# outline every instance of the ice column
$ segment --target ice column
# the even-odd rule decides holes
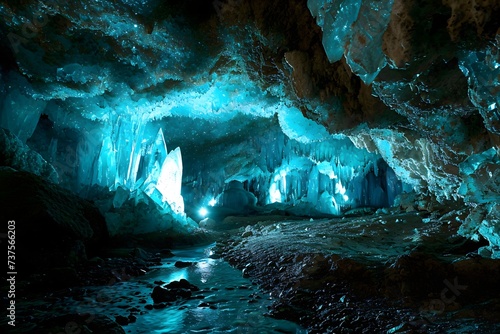
[[[181,194],[182,180],[182,174],[183,168],[181,152],[179,147],[169,153],[163,163],[156,186],[156,188],[163,196],[162,201],[168,203],[173,211],[179,213],[184,212],[184,201]]]

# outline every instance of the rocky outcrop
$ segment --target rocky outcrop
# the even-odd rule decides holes
[[[33,174],[4,168],[0,172],[0,182],[2,186],[0,192],[0,200],[3,204],[3,209],[1,213],[2,221],[15,220],[16,240],[16,253],[20,262],[19,267],[23,267],[23,274],[45,272],[49,268],[74,266],[86,260],[87,256],[92,257],[96,250],[103,246],[108,238],[108,233],[105,220],[96,207],[89,202],[80,198],[72,193]]]
[[[6,166],[38,175],[54,183],[58,183],[58,175],[54,167],[45,160],[41,155],[24,144],[14,135],[6,129],[0,128],[0,166]]]

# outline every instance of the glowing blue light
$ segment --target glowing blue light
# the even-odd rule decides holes
[[[282,201],[282,196],[280,191],[277,187],[275,182],[273,182],[270,187],[269,194],[270,199],[270,203],[281,203]]]
[[[214,205],[218,202],[214,199],[216,198],[212,198],[209,202],[210,207],[211,206],[216,206]]]
[[[200,208],[198,212],[200,216],[205,217],[208,213],[207,209],[205,207],[201,207],[203,208]]]

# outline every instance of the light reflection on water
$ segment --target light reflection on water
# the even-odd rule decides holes
[[[243,278],[241,272],[220,259],[209,259],[210,247],[194,247],[174,251],[175,257],[163,260],[163,264],[139,279],[143,281],[152,282],[160,280],[167,283],[184,278],[202,290],[192,294],[204,296],[204,299],[191,299],[180,302],[164,309],[154,309],[138,316],[136,322],[124,327],[127,333],[165,333],[173,334],[196,333],[253,333],[257,334],[268,333],[298,333],[302,334],[307,332],[291,322],[269,318],[264,315],[272,301],[247,279]],[[195,262],[192,266],[180,269],[175,267],[175,261]],[[201,303],[205,303],[203,307],[199,307]],[[148,303],[153,303],[149,297]]]
[[[208,280],[212,274],[212,267],[213,263],[210,262],[214,260],[211,260],[207,261],[202,261],[198,263],[196,265],[201,277],[200,279],[202,283],[207,283]]]

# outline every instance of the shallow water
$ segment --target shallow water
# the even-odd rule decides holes
[[[68,298],[65,302],[66,306],[80,313],[103,313],[114,319],[116,315],[128,316],[133,313],[137,319],[134,323],[124,326],[126,333],[249,333],[308,333],[293,322],[273,319],[264,315],[272,301],[268,294],[263,293],[237,270],[221,259],[209,259],[211,246],[205,247],[196,247],[174,250],[175,257],[162,260],[163,265],[156,267],[144,276],[104,287],[89,287],[83,301],[78,302]],[[181,301],[162,309],[145,310],[145,305],[153,303],[150,294],[154,286],[154,282],[160,280],[167,283],[184,278],[201,290],[192,294],[195,298]],[[196,263],[186,268],[175,268],[175,261],[187,261]]]

